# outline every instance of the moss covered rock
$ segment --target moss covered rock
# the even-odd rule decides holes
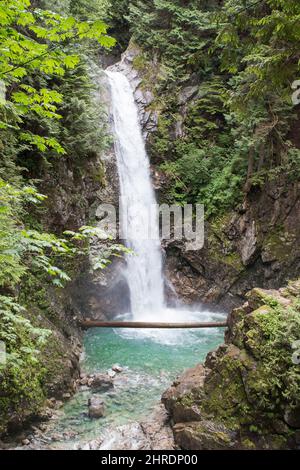
[[[287,449],[300,447],[300,366],[293,358],[295,347],[300,338],[300,281],[293,281],[285,288],[278,291],[272,290],[255,289],[247,294],[248,301],[241,307],[232,311],[228,318],[229,326],[226,336],[226,343],[208,355],[204,366],[198,366],[190,372],[188,370],[163,396],[163,401],[171,416],[174,426],[174,433],[177,444],[185,449],[215,449],[228,448]]]
[[[47,284],[45,274],[35,276],[27,275],[22,282],[18,299],[20,303],[16,303],[14,299],[0,295],[0,339],[5,345],[6,354],[4,362],[0,363],[0,435],[10,432],[14,433],[36,419],[44,419],[48,417],[48,399],[62,400],[75,391],[75,383],[79,375],[79,360],[81,352],[81,335],[75,320],[75,311],[71,301],[68,289],[60,289]]]

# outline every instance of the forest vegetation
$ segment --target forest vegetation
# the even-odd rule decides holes
[[[296,0],[94,0],[0,0],[0,338],[7,346],[7,367],[0,369],[0,431],[5,428],[7,411],[12,407],[18,409],[25,400],[36,411],[45,398],[44,379],[46,371],[38,358],[52,332],[39,326],[34,314],[35,307],[45,316],[49,313],[47,290],[50,285],[60,290],[71,280],[74,257],[83,257],[88,253],[90,237],[101,236],[92,226],[67,226],[61,231],[47,224],[49,208],[43,186],[46,179],[54,179],[60,161],[68,162],[81,174],[87,160],[100,157],[111,144],[104,107],[95,100],[97,86],[95,79],[101,60],[111,54],[118,56],[131,44],[139,45],[140,53],[133,64],[143,77],[143,86],[152,91],[154,98],[150,108],[158,112],[157,130],[150,135],[148,143],[151,161],[168,179],[166,200],[181,203],[204,203],[207,218],[212,221],[238,207],[249,194],[262,190],[267,183],[280,181],[287,185],[299,179],[300,165],[299,106],[292,102],[295,81],[300,78],[300,2]],[[119,245],[113,245],[108,255],[123,251]],[[97,267],[102,269],[108,262],[104,256]]]

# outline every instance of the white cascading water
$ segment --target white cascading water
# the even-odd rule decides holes
[[[120,184],[121,202],[123,213],[122,223],[127,226],[126,245],[135,252],[126,256],[127,265],[125,273],[130,292],[131,308],[130,317],[137,321],[160,321],[164,322],[207,321],[223,318],[222,314],[215,314],[206,310],[198,309],[167,308],[164,301],[164,286],[162,270],[162,256],[159,235],[158,219],[152,219],[151,238],[147,238],[144,233],[145,227],[148,227],[150,208],[156,203],[154,191],[151,182],[149,163],[139,121],[137,108],[129,81],[121,72],[106,71],[111,89],[112,108],[114,124],[114,138]],[[131,338],[144,337],[167,344],[179,344],[198,340],[191,331],[176,330],[141,329],[137,330],[119,330],[118,333]],[[205,330],[205,335],[209,336],[215,333],[211,330]]]
[[[130,291],[132,315],[137,320],[143,318],[146,313],[157,312],[162,310],[164,306],[164,291],[162,271],[162,260],[158,222],[153,220],[152,230],[152,239],[144,232],[149,225],[149,219],[150,211],[156,203],[154,191],[151,184],[149,162],[146,152],[139,122],[138,113],[131,87],[126,77],[121,73],[108,71],[107,74],[109,78],[111,87],[115,137],[115,145],[120,183],[121,202],[123,217],[121,222],[127,226],[127,246],[133,250],[134,254],[127,256],[127,262],[126,277]]]

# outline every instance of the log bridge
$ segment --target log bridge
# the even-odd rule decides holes
[[[187,329],[210,328],[226,328],[229,324],[226,322],[200,322],[180,323],[146,322],[124,321],[104,321],[92,320],[83,320],[79,322],[80,326],[85,329],[88,328],[123,328],[156,329]]]

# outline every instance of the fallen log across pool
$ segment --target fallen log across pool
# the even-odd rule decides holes
[[[226,321],[222,322],[200,322],[178,323],[152,322],[146,322],[124,321],[109,321],[87,320],[79,321],[80,326],[84,328],[117,328],[152,329],[187,329],[210,328],[226,328],[228,325]]]

